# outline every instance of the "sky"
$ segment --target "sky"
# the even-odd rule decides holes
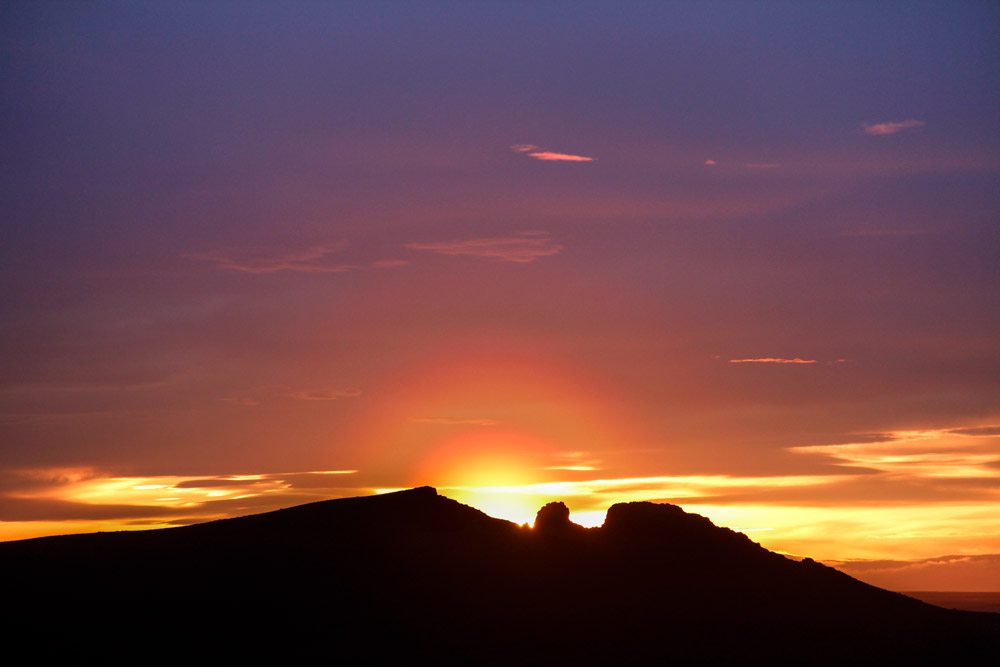
[[[911,589],[1000,590],[1000,107],[1000,6],[990,2],[313,3],[227,2],[6,2],[0,13],[0,538],[168,526],[426,484],[497,516],[529,522],[542,502],[564,499],[579,522],[595,526],[615,501],[674,502],[784,553],[892,569]]]

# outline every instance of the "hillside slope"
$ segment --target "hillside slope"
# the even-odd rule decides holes
[[[633,503],[613,505],[602,528],[585,529],[570,523],[565,505],[551,504],[541,510],[534,530],[489,517],[425,487],[386,495],[326,501],[263,514],[172,529],[53,537],[0,544],[0,565],[5,573],[4,626],[42,653],[128,657],[133,655],[301,658],[370,663],[419,658],[457,664],[624,663],[689,661],[731,663],[753,653],[778,663],[814,664],[896,662],[904,658],[915,664],[976,661],[1000,656],[1000,616],[946,610],[870,586],[811,560],[796,562],[766,550],[745,537],[671,505]]]

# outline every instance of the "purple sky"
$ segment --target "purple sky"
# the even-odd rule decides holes
[[[9,499],[0,528],[19,521],[85,519],[93,506],[74,496],[30,497],[34,488],[71,483],[70,468],[93,478],[357,470],[343,486],[359,490],[434,481],[455,450],[510,450],[520,465],[550,472],[568,455],[608,478],[715,475],[766,477],[858,473],[841,491],[797,501],[848,506],[874,498],[910,506],[996,502],[999,476],[1000,348],[1000,6],[993,2],[496,3],[7,2],[0,6],[0,277],[0,492]],[[908,441],[917,430],[941,435],[919,455],[950,469],[893,486],[894,473],[840,450],[793,450],[806,446]],[[987,544],[1000,551],[1000,531],[978,525]],[[956,429],[975,443],[956,445],[945,434]],[[144,515],[124,502],[121,517]]]

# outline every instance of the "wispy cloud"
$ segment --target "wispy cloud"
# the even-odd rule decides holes
[[[470,419],[456,418],[433,418],[424,417],[420,418],[412,418],[410,421],[414,423],[442,425],[471,425],[485,427],[490,427],[499,425],[499,421],[492,419],[478,419],[474,418]]]
[[[407,260],[399,259],[380,259],[372,262],[372,268],[381,269],[386,269],[397,268],[409,265],[411,263]]]
[[[236,396],[232,397],[225,397],[217,399],[219,401],[231,405],[242,407],[252,407],[260,405],[261,401],[259,399],[250,397],[243,397]]]
[[[931,234],[933,230],[925,229],[893,229],[865,229],[846,231],[840,233],[837,235],[843,237],[874,238],[909,237]]]
[[[894,432],[881,441],[793,447],[788,450],[800,454],[819,454],[829,456],[839,465],[849,468],[857,468],[892,475],[895,479],[927,480],[970,479],[989,480],[1000,479],[1000,437],[989,428],[983,429],[968,429],[913,431]]]
[[[975,427],[963,427],[952,429],[948,432],[955,434],[973,437],[985,437],[1000,436],[1000,426],[977,426]]]
[[[555,458],[560,459],[560,463],[554,465],[544,466],[543,470],[563,471],[574,472],[587,472],[596,471],[601,469],[600,465],[601,461],[590,457],[587,452],[572,451],[555,454]]]
[[[777,163],[770,163],[754,162],[752,163],[745,163],[745,167],[749,169],[758,170],[767,170],[776,169],[780,167],[781,165]]]
[[[595,158],[586,156],[546,151],[529,153],[528,156],[538,160],[547,161],[587,162],[592,162]]]
[[[0,522],[6,522],[0,539],[15,539],[43,534],[120,529],[138,525],[151,528],[185,524],[260,511],[334,497],[357,495],[358,488],[347,488],[338,480],[358,473],[353,469],[341,469],[270,473],[187,476],[175,475],[122,476],[91,468],[64,469],[15,470],[14,476],[5,478],[6,485],[15,487],[0,491]],[[52,521],[60,522],[54,531]]]
[[[717,161],[713,159],[707,159],[704,161],[704,165],[709,166],[715,166],[717,165]]]
[[[338,400],[356,398],[362,395],[362,390],[355,388],[312,389],[296,390],[292,388],[279,386],[258,388],[241,395],[236,395],[218,398],[216,401],[239,407],[246,408],[290,400],[297,401],[334,401]]]
[[[890,121],[872,124],[866,123],[862,123],[863,131],[867,134],[877,136],[891,135],[905,130],[920,127],[925,125],[924,121],[913,119],[909,119],[901,121]]]
[[[546,232],[526,232],[521,234],[511,236],[455,240],[439,242],[417,242],[406,244],[407,249],[427,251],[450,256],[470,256],[487,258],[516,263],[530,263],[540,258],[557,254],[563,250],[563,246],[553,241]]]
[[[528,144],[516,144],[510,147],[513,152],[520,153],[537,160],[546,161],[587,162],[593,162],[595,158],[587,156],[543,150],[538,145]]]
[[[872,560],[824,561],[829,565],[874,585],[898,591],[927,590],[929,581],[934,582],[934,590],[953,591],[971,591],[1000,590],[1000,554],[988,554],[976,555],[960,554],[913,560]]]
[[[320,390],[302,391],[292,394],[292,397],[298,400],[309,401],[330,401],[339,400],[347,398],[358,398],[362,393],[360,389],[352,388],[350,389],[336,389]]]
[[[308,273],[343,273],[358,268],[353,265],[334,261],[334,255],[342,249],[343,243],[321,244],[295,250],[279,252],[266,249],[246,249],[186,254],[187,258],[211,263],[222,269],[252,274],[270,274],[284,271]]]
[[[806,365],[818,363],[814,359],[786,358],[762,357],[760,358],[729,359],[729,363],[734,364],[804,364]]]

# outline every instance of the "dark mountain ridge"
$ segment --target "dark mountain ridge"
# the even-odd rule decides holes
[[[0,564],[5,574],[4,627],[42,651],[55,654],[153,655],[300,658],[379,663],[391,659],[431,659],[439,663],[490,664],[685,662],[732,663],[754,653],[776,663],[817,664],[864,664],[905,659],[914,664],[977,662],[1000,655],[1000,615],[946,610],[863,583],[809,559],[797,562],[762,548],[744,536],[668,504],[628,503],[610,507],[604,527],[589,530],[571,523],[566,506],[555,502],[541,509],[533,530],[495,519],[424,487],[386,495],[325,501],[262,514],[170,529],[51,537],[0,544]]]

